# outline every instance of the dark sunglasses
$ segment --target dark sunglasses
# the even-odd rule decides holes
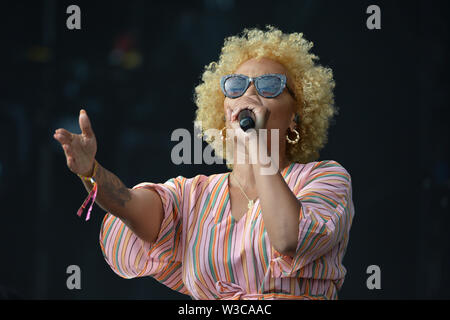
[[[258,94],[266,98],[274,98],[281,94],[286,86],[292,97],[296,97],[286,84],[286,76],[282,74],[267,74],[256,77],[250,77],[240,74],[229,74],[231,75],[226,75],[221,78],[221,88],[225,96],[233,99],[242,96],[253,81]]]

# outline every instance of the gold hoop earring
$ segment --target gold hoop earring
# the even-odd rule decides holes
[[[293,140],[292,141],[289,137],[289,132],[286,136],[286,139],[288,143],[293,144],[294,144],[298,143],[300,139],[300,135],[298,131],[295,128],[292,130],[291,131],[295,132],[296,136],[297,137]]]

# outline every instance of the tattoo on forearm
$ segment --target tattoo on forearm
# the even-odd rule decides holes
[[[119,206],[124,207],[127,202],[131,200],[131,194],[128,188],[123,184],[119,178],[112,173],[106,169],[101,166],[98,171],[98,175],[97,180],[99,184],[99,189],[103,192],[105,197],[116,202]]]

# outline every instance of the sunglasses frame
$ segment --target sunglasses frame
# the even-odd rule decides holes
[[[238,98],[245,94],[249,87],[251,83],[254,83],[256,90],[261,97],[270,98],[274,98],[281,94],[286,87],[290,94],[294,97],[293,93],[286,85],[287,81],[286,76],[283,74],[269,73],[271,74],[266,74],[256,77],[249,77],[245,75],[241,74],[232,74],[226,75],[221,77],[220,85],[223,93],[226,97],[233,99]],[[281,83],[280,88],[276,94],[270,96],[266,96],[261,93],[256,84],[259,79],[268,76],[274,76],[280,79]],[[237,96],[232,97],[227,94],[225,88],[225,83],[228,79],[232,77],[236,77],[237,76],[246,79],[246,84],[245,88],[241,94]]]

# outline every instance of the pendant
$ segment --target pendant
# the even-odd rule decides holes
[[[248,209],[251,209],[252,208],[254,203],[253,200],[249,200],[248,205]]]

